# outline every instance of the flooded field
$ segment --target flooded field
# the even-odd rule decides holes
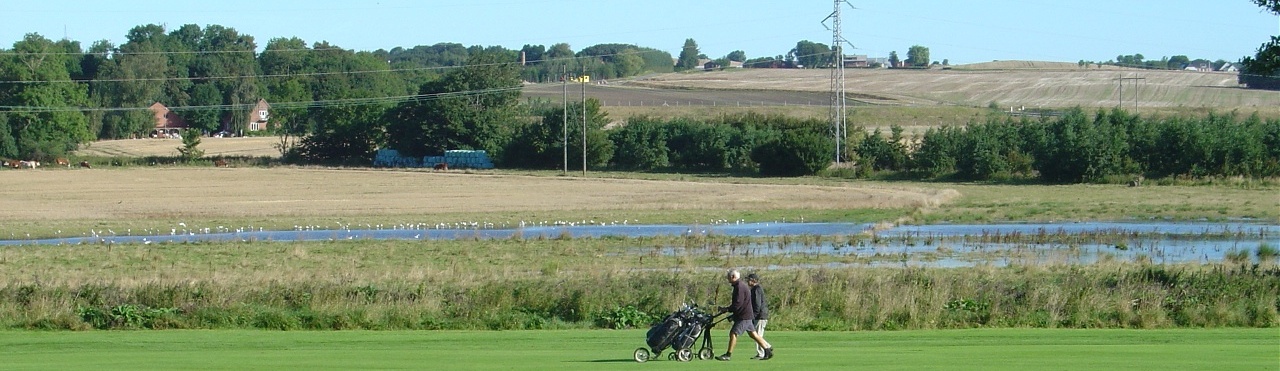
[[[1116,260],[1168,264],[1253,259],[1280,246],[1280,225],[1245,222],[1116,222],[911,225],[886,227],[862,223],[804,223],[800,222],[750,223],[724,221],[705,225],[635,225],[587,222],[558,222],[547,225],[503,226],[484,223],[397,226],[386,228],[379,226],[348,226],[331,229],[304,227],[286,231],[216,228],[194,230],[174,228],[166,234],[135,235],[93,231],[94,235],[83,237],[0,241],[5,246],[42,245],[329,241],[348,240],[480,240],[491,239],[626,238],[679,237],[685,242],[656,247],[637,247],[623,254],[701,255],[741,255],[814,256],[843,265],[892,266],[930,266],[945,267],[1047,263],[1084,264]]]

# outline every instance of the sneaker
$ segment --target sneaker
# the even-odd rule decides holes
[[[730,355],[726,354],[725,355],[721,355],[715,358],[718,360],[723,361],[729,361],[730,359]]]
[[[773,358],[774,354],[773,353],[773,348],[766,348],[765,351],[765,356],[760,359],[763,360],[768,360],[772,358]]]

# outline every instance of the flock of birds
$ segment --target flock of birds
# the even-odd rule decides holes
[[[367,230],[371,231],[394,230],[466,230],[547,227],[616,226],[640,225],[639,219],[629,219],[605,221],[590,219],[581,220],[553,220],[506,222],[496,223],[492,222],[470,221],[426,223],[420,222],[389,224],[363,224],[335,222],[331,225],[309,224],[294,224],[292,231],[349,231]],[[258,226],[229,227],[221,225],[213,227],[188,226],[186,222],[178,222],[171,228],[142,228],[135,232],[131,227],[119,233],[112,228],[98,229],[90,229],[87,234],[79,236],[64,236],[62,230],[57,230],[55,234],[57,238],[78,237],[86,237],[101,239],[109,237],[132,236],[192,236],[204,234],[233,234],[259,232],[281,232],[286,231]],[[730,220],[726,219],[715,219],[705,223],[699,222],[694,224],[711,226],[748,224],[745,219]],[[17,234],[11,233],[10,239],[18,239]],[[31,235],[27,232],[26,239],[31,239]]]

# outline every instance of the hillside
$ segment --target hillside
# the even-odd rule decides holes
[[[1280,94],[1276,92],[1242,89],[1237,82],[1237,74],[1105,68],[1101,69],[1081,69],[1073,64],[1044,62],[999,62],[1001,63],[969,65],[948,70],[937,69],[923,70],[847,69],[846,81],[850,98],[872,104],[916,106],[949,105],[984,107],[993,102],[1002,107],[1115,107],[1121,95],[1118,78],[1141,78],[1126,81],[1123,91],[1125,107],[1156,108],[1177,107],[1251,111],[1258,110],[1274,110]],[[627,82],[627,86],[663,89],[735,91],[784,91],[818,93],[829,91],[830,70],[747,69],[699,73],[675,73],[649,76]]]

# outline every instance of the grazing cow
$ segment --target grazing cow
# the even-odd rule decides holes
[[[20,161],[18,168],[22,168],[34,169],[40,166],[38,161]]]
[[[87,161],[81,161],[79,165],[83,168],[90,169],[92,168],[90,163]]]
[[[215,167],[228,167],[228,164],[226,160],[222,159],[216,159],[214,162]]]
[[[55,161],[57,165],[67,167],[69,168],[71,166],[69,160],[65,158],[56,158]]]
[[[439,163],[435,165],[434,165],[433,169],[436,170],[448,170],[448,166],[447,163]]]

